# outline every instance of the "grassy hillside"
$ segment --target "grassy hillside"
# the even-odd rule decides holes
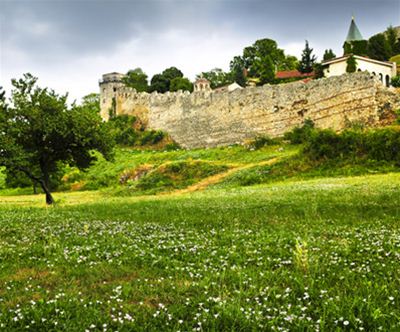
[[[108,198],[97,192],[80,192],[69,194],[55,194],[60,204],[46,209],[40,196],[5,197],[0,206],[0,327],[8,331],[20,330],[99,331],[157,331],[286,330],[291,331],[374,330],[395,331],[400,329],[399,293],[400,203],[400,174],[386,174],[357,177],[316,179],[305,181],[288,181],[265,185],[231,189],[213,189],[195,194]]]

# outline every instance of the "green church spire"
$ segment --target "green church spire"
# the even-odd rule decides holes
[[[363,40],[363,38],[356,24],[353,15],[351,22],[349,30],[347,35],[346,42],[349,42],[359,40]]]

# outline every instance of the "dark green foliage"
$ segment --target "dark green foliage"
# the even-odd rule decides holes
[[[368,53],[368,41],[366,40],[355,40],[357,41],[352,41],[352,53],[355,55],[366,56]]]
[[[82,98],[81,106],[87,109],[96,114],[99,114],[100,112],[100,95],[97,93],[92,93],[87,95]]]
[[[111,109],[110,107],[108,114],[109,112],[109,119],[111,119],[115,117],[116,117],[116,98],[114,97],[112,97],[112,102]]]
[[[344,55],[352,54],[353,50],[352,49],[352,44],[349,42],[344,42],[343,48],[344,50]]]
[[[284,139],[290,141],[291,144],[301,144],[307,141],[314,130],[314,124],[312,120],[308,119],[307,118],[304,122],[303,126],[299,127],[296,127],[290,131],[285,133],[284,135]]]
[[[192,86],[189,80],[185,78],[183,78],[183,74],[180,70],[175,67],[171,67],[164,70],[161,74],[157,74],[153,76],[151,80],[151,84],[148,90],[150,92],[156,91],[160,93],[164,93],[168,91],[186,90],[191,91]],[[174,79],[176,79],[174,84],[172,86],[171,84]]]
[[[357,63],[355,57],[352,55],[347,59],[346,64],[347,62],[346,71],[348,73],[352,73],[356,71],[357,67]]]
[[[136,117],[128,115],[119,115],[109,120],[107,124],[110,132],[113,136],[117,144],[121,146],[136,146],[153,145],[158,143],[163,140],[166,136],[165,132],[160,131],[150,130],[144,130],[136,129],[137,125],[136,121],[137,121]]]
[[[344,55],[348,55],[350,54],[362,56],[367,56],[368,54],[368,41],[366,40],[356,40],[349,42],[345,42],[344,47]]]
[[[392,86],[395,87],[400,87],[400,75],[396,75],[398,76],[393,77],[391,81]]]
[[[258,69],[260,84],[272,83],[275,79],[275,66],[270,56],[268,55],[258,61],[256,66]]]
[[[141,145],[151,145],[159,143],[165,136],[165,133],[159,130],[149,130],[151,131],[147,131],[143,132],[142,137],[141,135],[140,141]]]
[[[384,34],[379,34],[372,36],[368,41],[368,56],[373,59],[384,61],[387,61],[391,56],[391,49],[389,44]]]
[[[242,56],[235,56],[230,64],[232,80],[245,87],[246,75],[255,78],[259,78],[261,84],[270,83],[274,83],[275,74],[276,70],[287,70],[296,69],[298,62],[296,58],[292,56],[285,56],[284,51],[278,48],[276,41],[266,38],[258,40],[252,45],[244,48]]]
[[[230,63],[230,73],[233,81],[237,83],[242,86],[246,86],[247,81],[246,74],[245,76],[246,69],[245,64],[241,56],[235,56],[231,62]]]
[[[126,86],[136,89],[136,91],[140,92],[144,92],[148,90],[148,78],[141,68],[137,68],[133,70],[129,70],[123,80]]]
[[[181,77],[177,77],[173,79],[172,79],[170,83],[170,91],[177,91],[179,90],[192,92],[193,90],[193,85],[189,80],[189,79]]]
[[[400,166],[400,130],[393,128],[385,128],[383,129],[369,130],[363,131],[351,130],[347,130],[339,134],[331,130],[316,130],[312,132],[305,146],[304,153],[311,158],[316,160],[323,159],[335,159],[339,158],[346,159],[369,159],[377,161],[393,162]]]
[[[232,73],[227,73],[223,71],[223,70],[219,68],[216,68],[208,72],[203,72],[195,78],[199,78],[202,77],[206,79],[210,82],[210,87],[213,89],[227,85],[233,83],[234,79],[233,81]]]
[[[302,55],[301,60],[299,64],[298,69],[301,73],[311,73],[313,70],[314,63],[316,62],[316,56],[312,54],[313,50],[313,49],[309,47],[309,44],[307,40],[305,42],[305,47],[302,53]]]
[[[273,139],[265,135],[261,136],[256,137],[253,141],[251,141],[248,145],[251,150],[252,149],[257,150],[265,146],[271,145],[275,145],[279,144],[279,140],[277,139]]]
[[[177,78],[181,78],[183,77],[183,73],[178,69],[175,67],[171,67],[166,69],[162,72],[162,74],[167,80],[171,82],[173,79]]]
[[[336,56],[332,50],[333,49],[326,49],[323,56],[323,61],[327,61],[328,60],[334,59]]]
[[[163,93],[169,91],[169,80],[166,78],[161,74],[157,74],[153,76],[151,80],[151,84],[148,91],[151,92],[158,91],[156,92]]]
[[[136,119],[134,116],[124,115],[120,115],[110,119],[107,124],[109,127],[110,132],[111,132],[115,139],[116,143],[122,146],[133,146],[137,141],[139,135],[133,126],[134,126]]]
[[[107,158],[112,158],[113,141],[98,113],[93,112],[92,108],[84,105],[68,108],[66,101],[66,96],[59,96],[54,91],[40,88],[36,85],[37,79],[28,73],[21,79],[12,81],[14,88],[12,92],[12,106],[7,106],[3,97],[0,101],[0,166],[6,167],[8,173],[16,174],[22,172],[33,181],[40,185],[46,194],[46,202],[51,205],[53,201],[50,191],[50,178],[58,173],[63,166],[67,164],[76,166],[80,169],[87,169],[96,159],[91,150],[98,150]]]
[[[297,69],[299,62],[297,58],[295,56],[287,55],[282,61],[279,65],[278,70],[282,71],[286,71],[293,70]]]
[[[400,54],[400,50],[399,48],[400,42],[400,38],[398,38],[396,31],[393,27],[394,26],[389,26],[385,32],[385,35],[389,45],[390,51],[390,55],[393,56],[399,54]]]
[[[323,69],[324,69],[323,65],[320,63],[315,63],[314,66],[314,76],[316,79],[321,78],[323,78],[324,77],[324,73]]]

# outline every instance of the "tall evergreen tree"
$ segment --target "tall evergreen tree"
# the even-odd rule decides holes
[[[385,33],[390,49],[390,56],[393,56],[400,53],[400,50],[397,49],[398,44],[400,40],[397,36],[396,30],[392,27],[394,26],[389,26],[386,31]]]
[[[315,62],[316,62],[316,56],[312,54],[313,50],[313,49],[309,47],[309,44],[307,40],[305,42],[305,47],[302,53],[301,61],[300,61],[298,69],[301,73],[309,73],[313,71],[313,67]]]
[[[380,33],[371,37],[368,42],[368,56],[373,59],[384,61],[388,60],[390,58],[391,52],[390,46],[384,34]]]
[[[336,56],[332,50],[333,49],[326,49],[323,56],[323,60],[325,61],[330,60],[335,58]]]

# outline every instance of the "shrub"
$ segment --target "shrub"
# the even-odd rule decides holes
[[[166,136],[165,133],[159,130],[155,131],[156,130],[149,130],[151,131],[147,131],[143,132],[143,134],[140,140],[140,144],[142,145],[146,145],[151,144],[149,145],[155,144],[159,142]]]
[[[256,137],[254,140],[253,140],[249,142],[248,146],[250,149],[254,149],[257,150],[265,146],[270,145],[274,145],[279,144],[278,140],[277,139],[273,139],[268,136],[264,135]]]
[[[378,161],[394,162],[400,165],[400,130],[395,128],[382,128],[384,129],[368,130],[364,131],[348,130],[338,134],[331,130],[315,130],[308,140],[304,149],[304,153],[309,157],[315,160],[322,159],[335,159],[340,158],[344,159],[355,158],[360,158]]]
[[[285,133],[284,135],[284,139],[289,140],[291,144],[301,144],[307,141],[314,130],[314,124],[312,120],[308,119],[306,119],[302,127],[296,127],[290,131]]]
[[[398,76],[393,77],[391,81],[392,86],[395,87],[400,87],[400,75],[396,75]]]

